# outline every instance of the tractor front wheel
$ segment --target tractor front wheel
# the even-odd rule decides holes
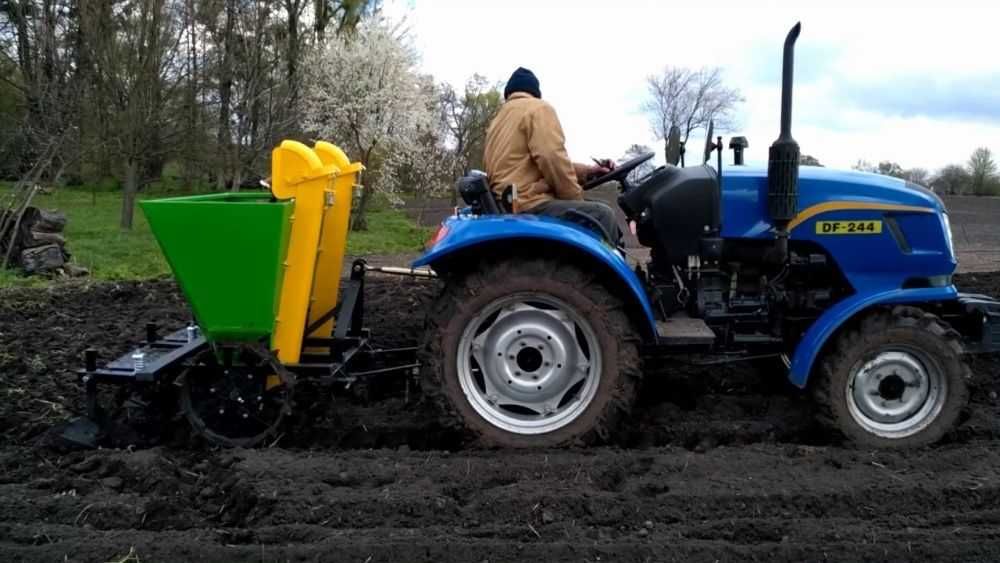
[[[863,447],[894,448],[918,447],[935,443],[957,425],[968,400],[967,382],[970,372],[963,360],[959,334],[934,315],[912,307],[898,307],[890,312],[880,312],[865,319],[855,328],[840,335],[822,362],[816,392],[822,418],[854,444]]]
[[[639,377],[638,340],[620,302],[596,278],[569,264],[538,260],[511,260],[485,266],[479,271],[449,280],[438,300],[432,305],[422,353],[424,391],[448,419],[462,422],[481,445],[520,448],[561,446],[606,440],[631,406]]]

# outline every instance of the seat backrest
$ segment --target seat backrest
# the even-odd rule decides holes
[[[480,171],[473,170],[467,175],[459,179],[456,187],[460,195],[465,203],[472,207],[474,212],[480,214],[500,214],[503,212],[498,203],[491,189],[486,174]]]
[[[514,185],[511,184],[506,186],[501,195],[500,200],[500,206],[503,213],[513,213]]]

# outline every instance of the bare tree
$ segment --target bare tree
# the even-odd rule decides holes
[[[439,102],[443,124],[454,147],[456,169],[453,175],[458,176],[473,168],[482,169],[485,136],[490,122],[499,110],[502,103],[502,98],[499,85],[488,81],[485,77],[476,74],[467,81],[463,93],[457,93],[451,85],[445,84],[440,87]],[[457,194],[452,191],[452,205],[457,202]]]
[[[916,167],[910,169],[904,170],[902,178],[909,182],[923,186],[930,184],[930,174],[928,170],[920,167]]]
[[[963,194],[967,192],[971,184],[971,176],[965,168],[959,165],[948,165],[941,169],[936,175],[931,182],[935,189],[939,192],[947,194]]]
[[[664,141],[665,155],[668,150],[667,141],[671,128],[676,126],[680,130],[682,141],[686,143],[693,132],[706,127],[713,120],[717,131],[731,130],[734,126],[734,113],[737,105],[745,101],[739,90],[725,86],[720,68],[703,68],[696,70],[677,67],[666,67],[659,74],[647,76],[647,98],[640,106],[647,116],[656,139]]]
[[[159,174],[161,165],[170,146],[178,141],[177,131],[170,131],[167,122],[168,109],[180,83],[181,73],[175,65],[181,37],[175,26],[179,19],[165,0],[128,0],[114,5],[111,0],[87,2],[81,18],[81,26],[87,29],[89,57],[94,62],[96,89],[93,104],[103,115],[109,150],[123,185],[120,225],[127,230],[132,227],[135,200],[140,186]]]
[[[24,167],[40,158],[42,147],[51,146],[54,139],[59,139],[60,150],[52,158],[51,166],[45,166],[45,178],[51,180],[59,177],[69,162],[75,159],[79,147],[66,133],[77,126],[77,118],[80,108],[80,98],[76,93],[82,85],[77,62],[77,22],[69,16],[72,0],[8,0],[0,3],[0,54],[5,60],[0,60],[4,69],[17,70],[17,77],[2,75],[4,85],[20,95],[24,102],[24,110],[18,123],[14,124],[18,130],[12,141],[22,148],[18,151],[22,167],[11,171],[15,173],[24,172]]]
[[[628,148],[623,156],[619,159],[619,163],[622,163],[653,151],[650,146],[634,144]],[[629,181],[634,183],[654,169],[655,165],[650,161],[646,161],[629,174]]]
[[[995,176],[997,172],[997,166],[992,156],[990,149],[983,147],[979,147],[974,151],[969,160],[968,166],[971,179],[972,192],[976,195],[992,195],[995,184]]]
[[[878,168],[873,164],[869,161],[864,159],[858,159],[854,165],[852,165],[852,169],[857,171],[875,173],[877,172]]]
[[[237,0],[225,0],[224,23],[218,40],[221,47],[219,55],[218,71],[218,92],[219,106],[217,136],[217,147],[219,168],[216,178],[216,189],[222,189],[225,183],[227,166],[230,160],[232,136],[230,122],[231,117],[233,52],[235,48],[235,32]]]

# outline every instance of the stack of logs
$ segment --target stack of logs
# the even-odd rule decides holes
[[[3,233],[0,233],[0,259],[9,267],[17,267],[27,274],[60,275],[79,276],[89,274],[85,268],[69,263],[70,255],[66,248],[66,241],[62,233],[66,224],[66,215],[54,210],[43,210],[29,206],[24,209],[19,221],[8,221]]]

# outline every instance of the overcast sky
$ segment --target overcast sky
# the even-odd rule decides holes
[[[529,67],[539,78],[543,97],[554,105],[563,124],[571,157],[579,161],[598,156],[618,157],[633,143],[649,144],[661,152],[639,107],[645,93],[645,78],[665,66],[721,66],[727,83],[741,90],[746,100],[738,110],[738,133],[749,138],[748,161],[765,162],[768,147],[778,135],[781,49],[785,33],[798,20],[804,28],[797,42],[793,134],[803,150],[828,166],[849,167],[859,159],[898,161],[904,168],[921,167],[933,170],[952,162],[964,163],[975,147],[983,145],[1000,152],[1000,2],[964,0],[937,2],[883,0],[819,2],[714,1],[706,2],[551,0],[387,0],[383,11],[390,19],[404,18],[422,58],[422,70],[460,87],[475,72],[503,82],[517,66]],[[690,156],[700,153],[703,138],[692,139]]]

